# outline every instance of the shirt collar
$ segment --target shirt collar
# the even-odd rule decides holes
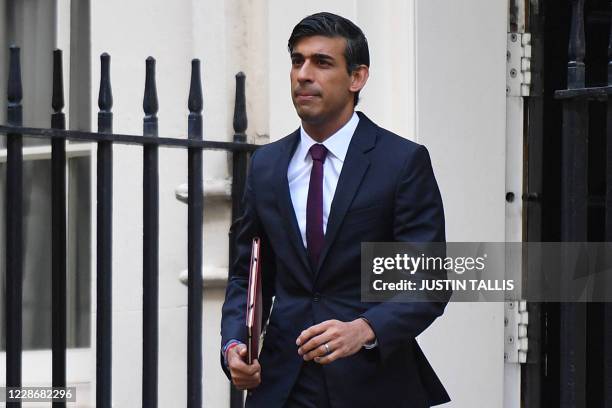
[[[359,117],[354,111],[352,116],[346,124],[322,143],[332,155],[339,159],[342,162],[344,162],[351,139],[359,122]],[[300,143],[297,154],[303,159],[306,160],[312,145],[318,143],[308,135],[302,126],[300,128]]]

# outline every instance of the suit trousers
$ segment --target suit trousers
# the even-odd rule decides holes
[[[312,361],[308,361],[303,363],[297,379],[290,393],[287,401],[283,408],[330,408],[329,397],[323,367],[319,364]]]

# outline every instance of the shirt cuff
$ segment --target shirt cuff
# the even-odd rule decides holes
[[[372,349],[378,346],[378,342],[375,333],[375,337],[373,341],[365,344],[364,343],[363,347],[368,350]],[[371,327],[371,325],[367,319],[363,317],[359,317],[363,320]]]
[[[231,339],[223,346],[222,350],[222,354],[224,361],[225,367],[228,367],[227,357],[226,353],[229,347],[233,345],[234,344],[239,344],[237,345],[243,344],[242,342],[236,339]]]
[[[372,343],[365,343],[363,347],[368,350],[372,349],[378,346],[378,343],[376,338]]]

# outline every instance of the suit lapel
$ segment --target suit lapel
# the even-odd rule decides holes
[[[316,277],[335,239],[343,220],[354,197],[370,164],[370,161],[365,153],[374,147],[376,138],[376,126],[362,113],[358,112],[360,119],[359,123],[351,140],[334,195],[330,210],[325,237],[325,242],[318,265],[315,272]]]
[[[288,182],[287,174],[289,163],[298,144],[300,137],[299,129],[289,136],[281,148],[280,158],[277,162],[275,172],[277,178],[275,184],[281,216],[290,240],[305,270],[312,271],[308,259],[306,250],[304,246],[291,199]]]

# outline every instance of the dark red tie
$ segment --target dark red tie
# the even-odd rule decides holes
[[[325,146],[321,144],[314,144],[310,149],[310,154],[312,158],[313,162],[310,178],[307,201],[306,216],[306,237],[308,253],[312,262],[313,268],[317,267],[324,242],[323,221],[323,184],[324,162],[327,154],[327,150]]]

